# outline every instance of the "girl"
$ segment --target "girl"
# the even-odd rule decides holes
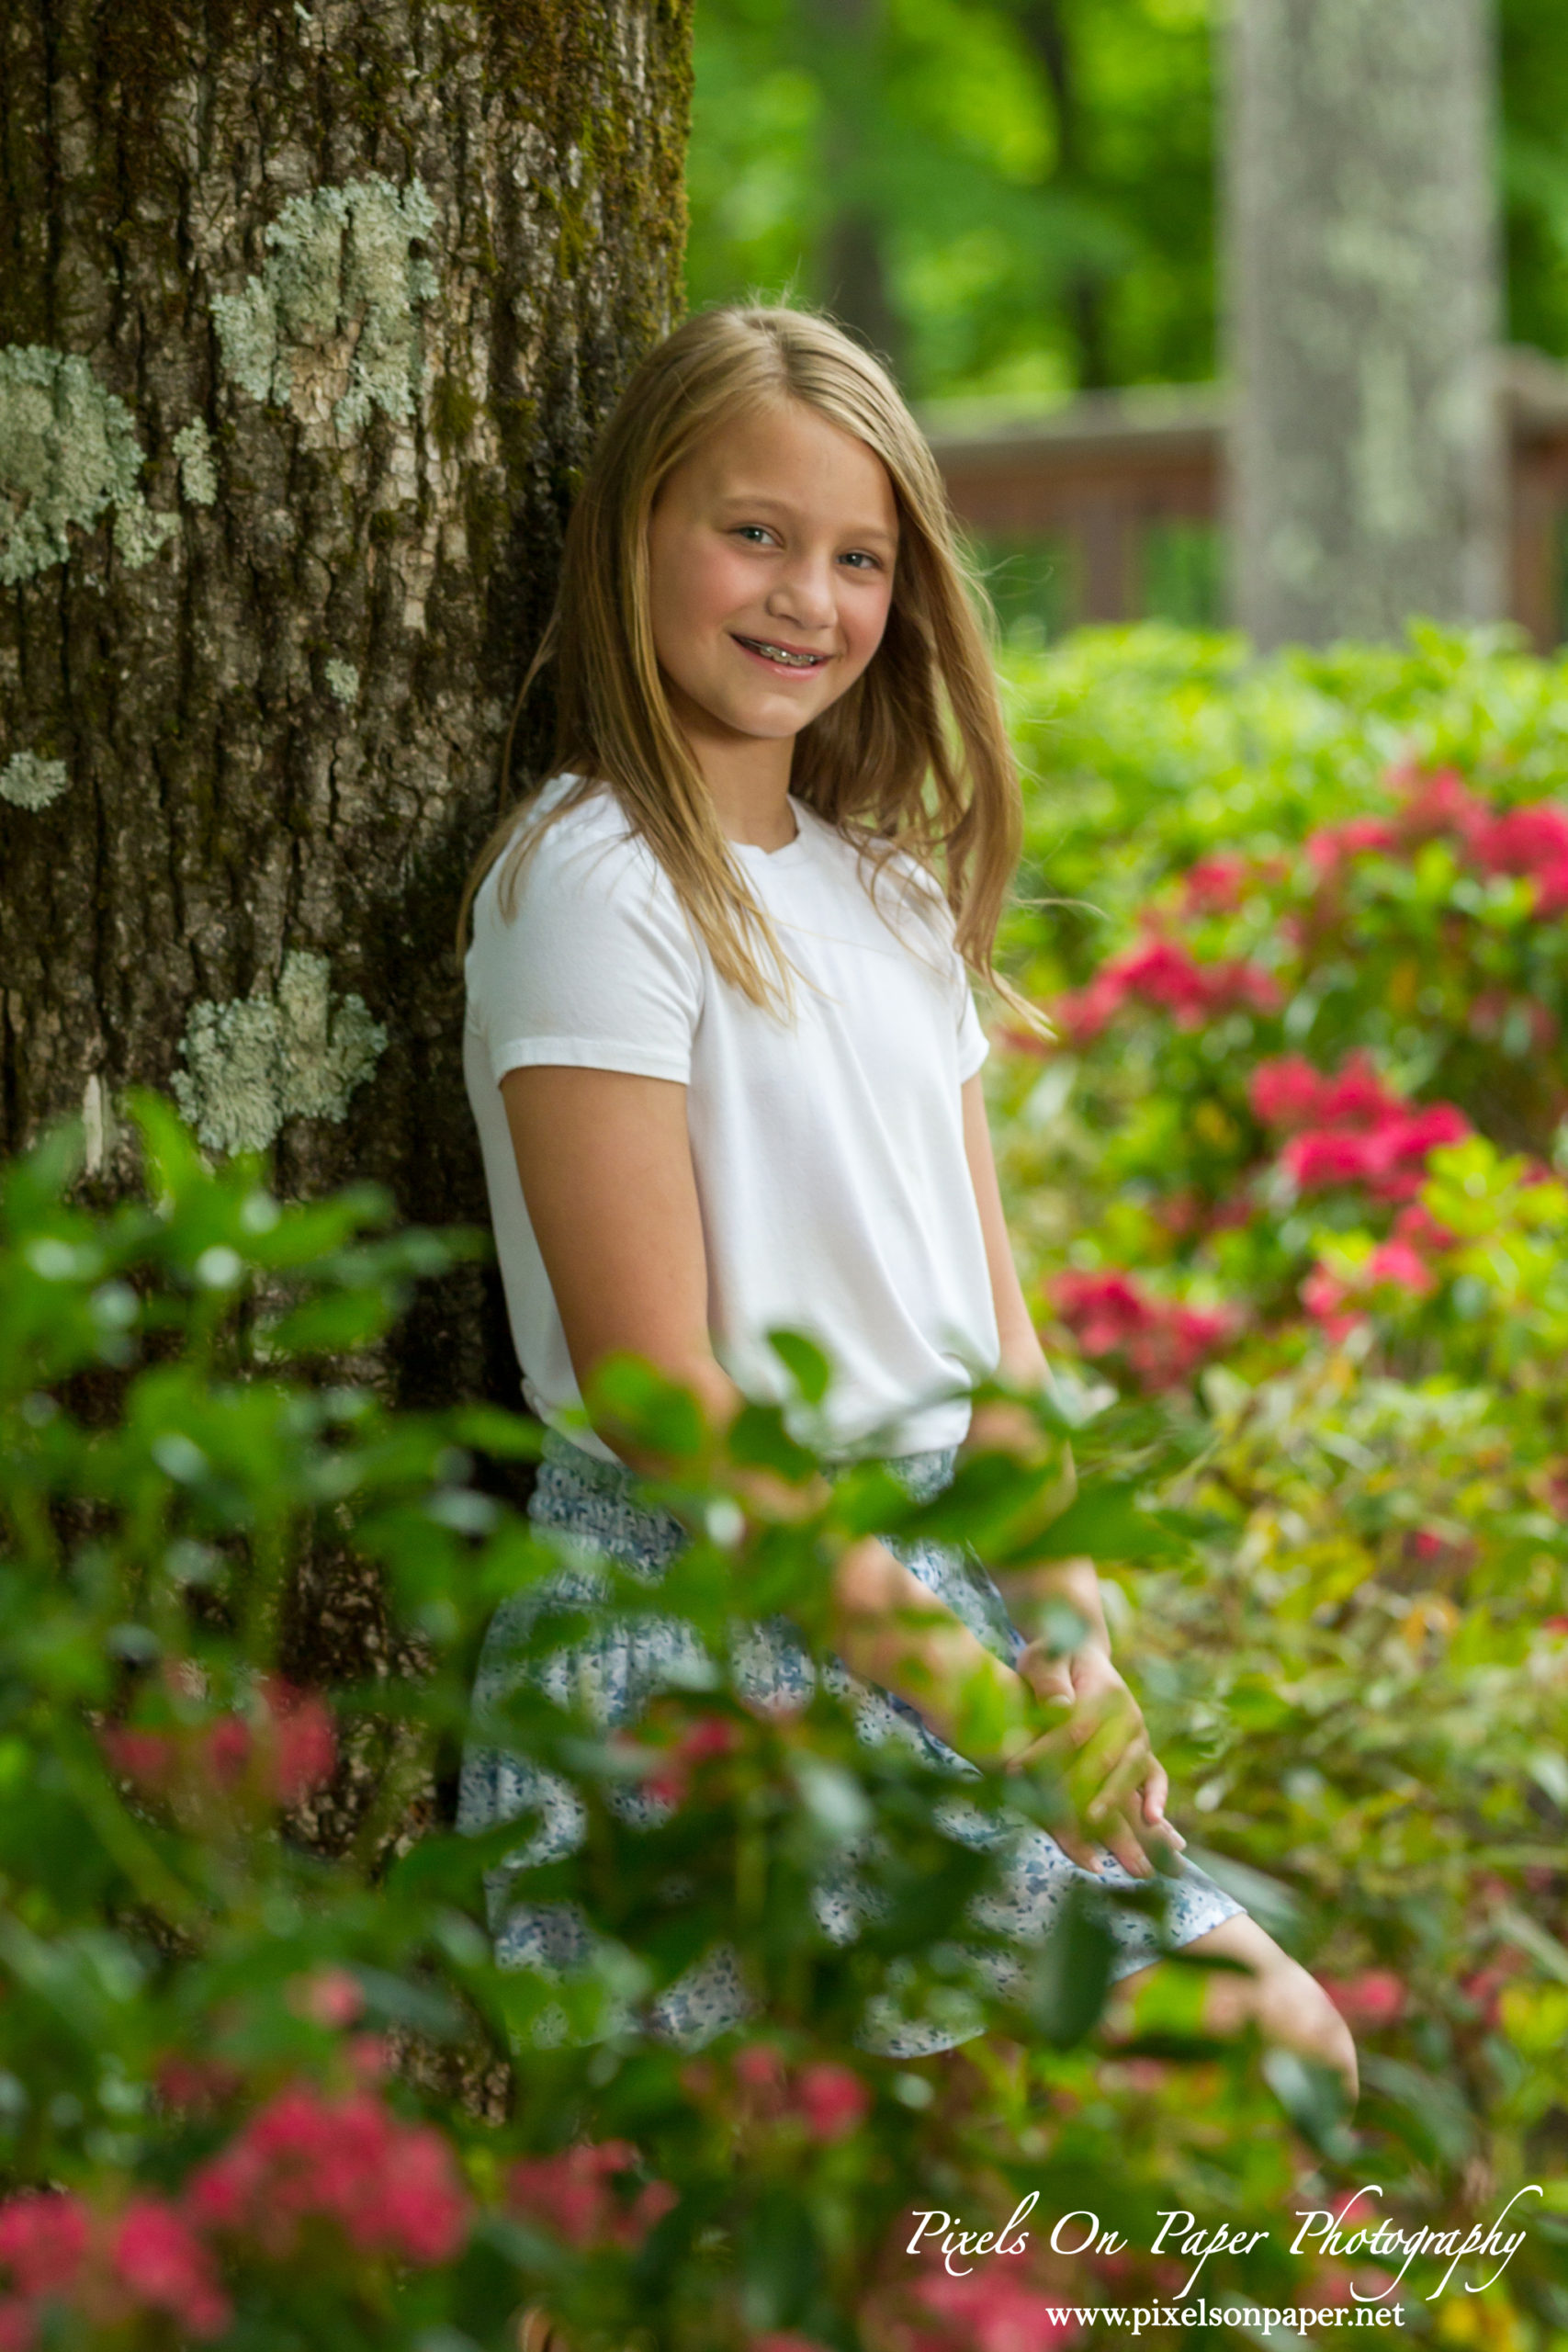
[[[584,1428],[581,1399],[602,1359],[634,1350],[690,1387],[721,1427],[747,1393],[778,1394],[769,1329],[810,1330],[838,1370],[820,1437],[829,1456],[883,1455],[917,1495],[945,1485],[973,1428],[969,1391],[993,1373],[1023,1388],[1049,1379],[1010,1253],[981,1094],[982,1039],[967,975],[992,982],[991,944],[1020,841],[1019,789],[935,461],[886,372],[832,323],[791,309],[723,308],[690,319],[637,372],[611,421],[570,524],[556,621],[559,726],[552,781],[491,843],[473,889],[465,1064],[525,1396],[549,1427],[531,1515],[654,1577],[684,1540],[680,1524],[636,1500],[636,1454],[608,1424]],[[1018,1820],[989,1917],[1021,1944],[1038,1939],[1076,1877],[1130,1884],[1165,1845],[1171,1940],[1242,1965],[1207,1980],[1207,2022],[1224,2031],[1253,2018],[1266,2034],[1355,2079],[1350,2038],[1316,1983],[1179,1851],[1138,1708],[1113,1665],[1092,1564],[1056,1564],[1009,1580],[1018,1616],[1065,1598],[1087,1630],[1066,1659],[1018,1631],[996,1586],[946,1547],[865,1541],[847,1550],[834,1575],[835,1641],[867,1736],[910,1736],[955,1775],[1003,1760],[1066,1765],[1077,1817],[1057,1840]],[[543,1820],[513,1863],[564,1854],[579,1833],[572,1792],[502,1749],[466,1753],[458,1821],[472,1829],[542,1806]],[[681,1635],[620,1620],[548,1670],[562,1695],[587,1674],[605,1722],[626,1721],[669,1672]],[[583,1925],[566,1906],[513,1903],[507,1869],[489,1883],[499,1956],[511,1964],[555,1967],[583,1956]],[[713,1952],[655,2005],[658,2027],[690,2044],[738,2021],[749,2001],[730,1954]],[[811,1665],[777,1623],[748,1636],[745,1674],[761,1701],[804,1691]],[[973,2019],[869,2018],[868,2045],[901,2056],[953,2046]],[[476,1698],[505,1688],[526,1607],[502,1608],[486,1637]],[[1146,1913],[1114,1910],[1115,1977],[1135,1978],[1161,1949]],[[975,1690],[988,1692],[990,1730],[976,1734]]]

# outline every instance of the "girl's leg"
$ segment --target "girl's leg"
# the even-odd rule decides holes
[[[1359,2095],[1356,2045],[1345,2022],[1314,1976],[1279,1947],[1251,1917],[1244,1914],[1229,1917],[1183,1946],[1185,1951],[1241,1962],[1248,1973],[1217,1970],[1209,1976],[1204,1991],[1204,2023],[1211,2031],[1223,2036],[1240,2032],[1251,2022],[1267,2041],[1290,2050],[1309,2062],[1331,2068],[1340,2075],[1352,2100]],[[1129,1973],[1115,1984],[1106,2016],[1113,2033],[1126,2022],[1122,2001],[1152,1973],[1146,1967]]]

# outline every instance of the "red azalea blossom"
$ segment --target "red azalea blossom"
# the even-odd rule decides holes
[[[855,2073],[840,2065],[824,2063],[804,2066],[794,2081],[790,2104],[802,2118],[811,2137],[823,2143],[848,2137],[863,2120],[872,2104],[868,2088]]]
[[[239,2088],[243,2078],[237,2070],[217,2060],[192,2056],[178,2051],[166,2053],[158,2063],[155,2078],[158,2094],[171,2109],[208,2110],[233,2094]]]
[[[507,2193],[513,2211],[539,2223],[574,2248],[608,2245],[635,2249],[678,2200],[674,2188],[660,2179],[646,2184],[628,2204],[618,2199],[609,2183],[637,2165],[637,2151],[628,2143],[616,2141],[597,2144],[579,2144],[547,2157],[524,2160],[511,2166]]]
[[[1086,989],[1061,1000],[1055,1010],[1058,1024],[1071,1043],[1086,1043],[1100,1034],[1129,999],[1169,1012],[1182,1027],[1194,1027],[1222,1012],[1236,1009],[1271,1012],[1278,1009],[1281,998],[1272,974],[1239,959],[1201,966],[1179,942],[1153,936],[1107,963]]]
[[[1095,1274],[1068,1272],[1057,1276],[1051,1287],[1052,1303],[1088,1357],[1122,1354],[1139,1381],[1149,1389],[1169,1388],[1190,1379],[1204,1361],[1233,1336],[1236,1318],[1228,1311],[1201,1309],[1162,1299],[1142,1289],[1130,1274],[1118,1272]]]
[[[1056,2317],[1057,2307],[1033,2288],[999,2268],[987,2266],[958,2278],[943,2272],[921,2278],[915,2291],[925,2307],[954,2331],[949,2341],[969,2352],[1041,2352],[1050,2345],[1072,2340],[1079,2331],[1075,2318],[1063,2323]]]
[[[1386,820],[1371,818],[1360,818],[1315,831],[1305,843],[1307,858],[1324,874],[1330,874],[1344,861],[1357,854],[1391,853],[1397,848],[1400,840],[1394,827]]]
[[[252,2119],[232,2143],[194,2175],[186,2197],[192,2216],[209,2228],[245,2233],[275,2258],[288,2258],[306,2221],[318,2218],[335,2222],[359,2249],[423,2265],[443,2262],[456,2255],[467,2233],[468,2207],[447,2143],[434,2129],[403,2123],[374,2095],[363,2089],[338,2099],[324,2098],[308,2085],[288,2087]]]
[[[1189,913],[1221,913],[1234,910],[1242,901],[1252,869],[1251,861],[1240,856],[1218,856],[1199,860],[1182,876],[1185,907]]]
[[[1551,803],[1540,802],[1517,808],[1491,817],[1473,830],[1469,845],[1475,862],[1485,871],[1530,877],[1536,885],[1535,912],[1545,917],[1568,911],[1568,812]]]
[[[160,2199],[145,2196],[131,2200],[120,2220],[111,2243],[111,2260],[117,2274],[142,2306],[167,2311],[192,2335],[205,2338],[221,2335],[231,2324],[233,2312],[220,2284],[212,2255],[179,2213]]]
[[[1435,1288],[1436,1279],[1432,1272],[1407,1239],[1391,1238],[1375,1248],[1369,1263],[1369,1276],[1375,1283],[1391,1284],[1421,1295]]]
[[[257,1753],[257,1734],[251,1722],[238,1713],[226,1713],[193,1733],[182,1734],[117,1725],[104,1727],[98,1737],[110,1765],[151,1792],[164,1794],[177,1790],[236,1789],[248,1778]],[[335,1736],[331,1710],[321,1697],[299,1690],[279,1676],[265,1676],[256,1687],[263,1713],[262,1750],[267,1759],[266,1790],[273,1803],[292,1806],[330,1781],[335,1769]]]
[[[1399,1976],[1388,1969],[1369,1969],[1344,1980],[1323,1975],[1319,1980],[1336,2008],[1351,2027],[1373,2030],[1393,2022],[1404,2013],[1407,1990]]]
[[[745,2045],[736,2052],[732,2062],[732,2071],[737,2081],[747,2090],[771,2103],[775,2110],[782,2102],[787,2074],[782,2055],[771,2043],[758,2042]]]
[[[292,1980],[288,1989],[288,2004],[299,2013],[331,2030],[342,2030],[355,2022],[365,2008],[365,1993],[357,1979],[342,1967],[326,1967]]]
[[[1471,1133],[1470,1123],[1452,1103],[1414,1106],[1384,1085],[1364,1055],[1352,1055],[1337,1074],[1319,1073],[1301,1057],[1287,1057],[1261,1064],[1253,1074],[1248,1097],[1260,1123],[1288,1134],[1280,1161],[1301,1192],[1357,1183],[1387,1199],[1407,1198],[1418,1189],[1427,1155],[1434,1148],[1461,1141]]]
[[[0,2208],[0,2263],[9,2268],[15,2288],[23,2297],[33,2298],[66,2291],[78,2276],[87,2255],[91,2233],[89,2212],[80,2200],[68,2193],[27,2192],[6,2200]]]

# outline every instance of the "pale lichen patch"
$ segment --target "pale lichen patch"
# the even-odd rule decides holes
[[[148,508],[137,483],[143,458],[130,410],[98,381],[85,358],[42,346],[16,345],[0,350],[0,582],[14,583],[67,560],[71,551],[69,526],[90,529],[107,507],[114,506],[116,547],[127,567],[137,568],[152,560],[176,526],[176,518]]]
[[[175,1098],[203,1145],[218,1152],[265,1148],[289,1116],[344,1117],[355,1090],[370,1077],[387,1043],[387,1033],[356,993],[333,997],[327,957],[295,950],[285,960],[275,993],[258,988],[248,997],[221,1004],[203,1000],[191,1009],[182,1045],[186,1068],[173,1074]]]
[[[377,407],[396,422],[412,417],[423,368],[418,311],[437,292],[434,270],[411,249],[434,228],[435,207],[417,176],[403,190],[377,175],[293,198],[265,233],[269,254],[262,276],[250,277],[240,294],[214,298],[213,311],[225,366],[240,388],[254,399],[289,406],[302,421],[313,420],[326,404],[339,434],[361,433]]]
[[[209,507],[217,502],[218,481],[210,438],[205,421],[197,415],[174,436],[173,448],[179,465],[182,493],[189,503]]]
[[[0,771],[0,798],[27,810],[39,810],[49,806],[63,794],[70,780],[64,761],[42,758],[29,751],[15,753]]]
[[[337,702],[346,707],[354,704],[359,695],[360,675],[356,665],[347,661],[334,658],[327,661],[323,666],[323,675],[328,691]]]

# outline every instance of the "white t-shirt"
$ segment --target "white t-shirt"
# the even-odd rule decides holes
[[[971,1386],[997,1366],[998,1340],[979,1219],[963,1143],[960,1090],[987,1052],[944,903],[912,862],[902,859],[877,890],[898,929],[873,903],[855,848],[793,797],[797,837],[780,851],[735,848],[795,971],[794,1025],[755,1006],[717,975],[652,852],[628,831],[614,795],[602,789],[549,826],[524,870],[513,922],[501,917],[495,865],[478,892],[467,970],[466,1083],[479,1132],[502,1276],[527,1401],[540,1416],[607,1461],[616,1458],[581,1421],[581,1396],[547,1274],[527,1217],[499,1081],[517,1067],[560,1064],[645,1075],[682,1083],[708,1266],[710,1333],[717,1359],[748,1394],[782,1400],[789,1385],[765,1335],[781,1326],[810,1335],[826,1351],[837,1375],[815,1427],[797,1414],[795,1426],[829,1455],[910,1453],[958,1443],[969,1426]],[[534,805],[549,806],[570,780],[560,779]]]

